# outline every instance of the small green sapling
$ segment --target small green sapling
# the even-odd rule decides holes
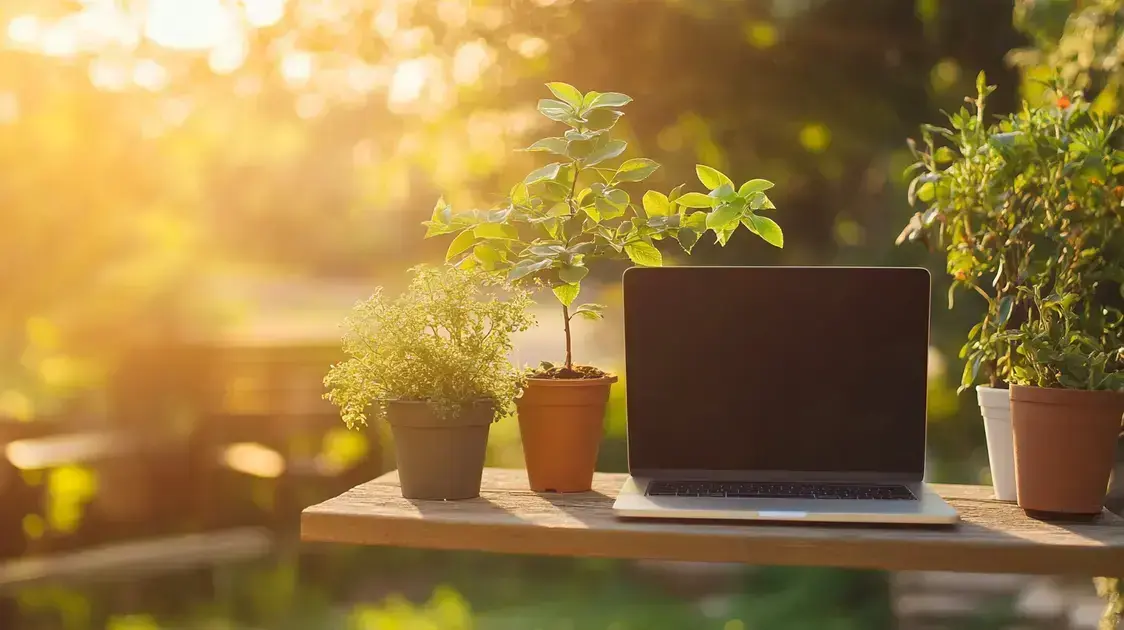
[[[663,256],[655,243],[673,239],[688,255],[706,231],[714,232],[717,243],[724,246],[741,225],[776,247],[783,247],[783,233],[775,221],[759,212],[775,208],[764,192],[774,185],[763,179],[752,179],[738,186],[726,175],[706,165],[696,165],[696,174],[708,192],[685,192],[682,184],[667,193],[649,190],[636,199],[624,187],[645,180],[660,167],[654,160],[638,157],[616,162],[628,145],[610,133],[624,113],[619,110],[633,99],[617,92],[581,92],[569,84],[555,82],[546,84],[556,98],[539,100],[538,109],[545,117],[568,126],[562,135],[539,139],[524,150],[550,154],[554,161],[535,169],[511,188],[504,200],[492,209],[455,212],[440,198],[429,221],[425,221],[426,238],[455,233],[446,253],[447,262],[461,268],[479,268],[505,276],[509,281],[540,281],[550,286],[562,307],[566,354],[563,366],[544,365],[540,375],[567,378],[597,377],[604,374],[595,368],[573,366],[570,322],[576,317],[600,320],[604,306],[595,303],[574,305],[591,262],[601,259],[626,259],[643,266],[662,266]]]

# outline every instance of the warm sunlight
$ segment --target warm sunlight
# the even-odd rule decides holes
[[[145,35],[154,42],[170,48],[204,50],[213,48],[228,39],[236,26],[230,11],[221,0],[149,0],[145,20]]]

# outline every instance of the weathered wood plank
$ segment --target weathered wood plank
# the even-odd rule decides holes
[[[684,523],[616,519],[610,508],[625,476],[598,473],[591,493],[560,495],[540,494],[529,491],[524,470],[487,469],[480,498],[467,501],[444,502],[403,500],[394,471],[304,511],[302,518],[302,540],[449,550],[473,550],[517,554],[750,563],[760,565],[802,565],[881,569],[1046,574],[1113,575],[1124,573],[1124,520],[1105,512],[1094,524],[1046,523],[1029,519],[1015,505],[992,500],[990,488],[971,486],[937,486],[937,490],[959,511],[963,522],[951,528]]]

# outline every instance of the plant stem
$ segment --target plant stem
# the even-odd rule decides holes
[[[564,365],[567,370],[573,370],[572,359],[572,347],[571,336],[570,317],[568,308],[564,303],[562,307],[564,323],[565,339],[565,363]]]

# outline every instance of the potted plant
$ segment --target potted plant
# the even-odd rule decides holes
[[[396,299],[386,298],[381,287],[369,298],[357,304],[345,323],[343,349],[349,358],[332,366],[324,381],[329,390],[325,398],[340,407],[342,418],[352,430],[367,426],[370,417],[387,420],[391,428],[403,497],[413,499],[460,499],[478,497],[490,424],[508,412],[519,387],[520,373],[508,362],[512,333],[527,330],[534,323],[527,311],[530,295],[493,276],[453,268],[414,267],[407,291]]]
[[[518,282],[536,281],[550,286],[560,305],[561,326],[565,339],[565,359],[557,364],[546,362],[529,374],[517,405],[526,463],[532,490],[571,492],[590,490],[610,387],[618,378],[599,368],[576,363],[572,357],[571,326],[574,318],[601,319],[602,305],[575,303],[592,262],[605,259],[630,260],[637,265],[660,266],[664,257],[655,245],[662,240],[675,240],[688,255],[704,233],[711,231],[722,246],[741,225],[775,246],[784,246],[780,226],[760,212],[775,208],[764,192],[773,184],[757,178],[738,185],[718,170],[698,164],[696,173],[709,192],[683,192],[683,184],[666,194],[649,189],[637,201],[624,187],[644,180],[660,167],[654,160],[636,157],[608,166],[628,145],[610,134],[631,97],[617,92],[582,92],[565,83],[548,83],[555,99],[541,99],[537,108],[543,115],[568,127],[562,135],[540,139],[525,150],[550,153],[555,160],[533,171],[513,186],[502,201],[492,209],[455,212],[441,199],[426,224],[426,237],[455,234],[446,253],[447,262],[460,268],[480,268]]]
[[[1102,511],[1124,413],[1124,337],[1120,321],[1123,314],[1115,308],[1109,317],[1115,321],[1103,328],[1106,310],[1080,293],[1048,293],[1040,287],[1020,289],[1033,299],[1036,316],[1008,336],[1017,344],[1019,359],[1013,364],[1011,396],[1019,506],[1030,516],[1045,519],[1079,519],[1097,517]]]
[[[984,423],[993,488],[997,500],[1016,501],[1013,436],[1010,417],[1008,345],[995,336],[1010,327],[1015,301],[1020,256],[1032,240],[1032,231],[1011,218],[1028,214],[1027,206],[1035,202],[1032,197],[1010,195],[1016,178],[1036,177],[1040,180],[1049,176],[1035,171],[1025,173],[1015,165],[1008,164],[998,148],[1021,132],[985,118],[987,96],[996,88],[988,85],[982,71],[977,77],[977,97],[965,99],[967,106],[948,116],[949,128],[923,124],[921,146],[911,139],[908,144],[916,160],[906,172],[915,174],[908,188],[909,204],[922,206],[897,239],[897,243],[920,242],[932,248],[944,247],[948,274],[953,277],[948,294],[948,306],[953,309],[956,289],[968,288],[981,295],[987,304],[982,320],[972,327],[959,355],[966,361],[958,394],[983,378],[987,384],[975,387]]]
[[[1120,199],[1124,191],[1116,182],[1118,153],[1111,146],[1119,122],[1092,115],[1078,94],[1059,93],[1057,100],[1043,107],[1024,106],[1021,112],[989,122],[984,117],[986,98],[993,90],[981,72],[977,80],[977,98],[968,100],[969,107],[950,115],[951,129],[925,125],[922,130],[924,148],[912,145],[918,160],[911,168],[921,170],[909,187],[910,202],[924,204],[898,239],[944,246],[952,282],[949,293],[950,308],[956,288],[967,287],[987,302],[983,319],[972,328],[960,356],[966,360],[961,391],[985,375],[991,387],[977,389],[987,433],[989,457],[997,498],[1010,500],[1022,495],[1016,484],[1015,441],[1007,383],[1016,382],[1013,371],[1023,352],[1020,342],[1032,327],[1043,323],[1034,287],[1054,286],[1062,296],[1077,291],[1087,308],[1103,310],[1113,305],[1104,303],[1105,282],[1119,282],[1119,272],[1106,262],[1119,252],[1112,220],[1119,223]],[[1092,283],[1080,292],[1077,287]]]

